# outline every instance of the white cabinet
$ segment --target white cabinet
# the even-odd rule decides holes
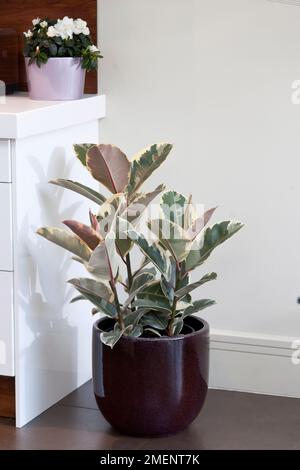
[[[40,226],[59,226],[63,219],[87,220],[89,207],[96,209],[88,200],[84,205],[82,197],[70,191],[64,190],[48,183],[51,178],[69,178],[97,188],[95,182],[74,155],[73,144],[83,142],[99,142],[99,120],[105,116],[105,96],[88,96],[81,100],[69,102],[41,102],[29,100],[26,95],[7,97],[4,104],[0,103],[0,301],[0,375],[15,376],[16,390],[16,425],[22,426],[86,381],[91,377],[91,334],[92,320],[89,307],[83,303],[69,304],[74,292],[66,282],[69,278],[83,274],[81,265],[71,261],[71,257],[60,248],[51,244],[35,233]]]

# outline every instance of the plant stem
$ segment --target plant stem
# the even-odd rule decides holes
[[[168,327],[168,334],[169,336],[173,336],[173,332],[172,331],[176,313],[177,299],[174,295],[174,297],[172,307],[172,312],[170,321]]]
[[[110,285],[112,290],[114,294],[115,301],[118,314],[118,323],[121,330],[125,330],[125,326],[121,308],[115,283],[114,281],[110,281]]]
[[[132,275],[132,271],[131,264],[130,255],[129,252],[126,256],[127,276],[128,274],[128,285],[129,291],[132,285],[132,279],[133,281]]]

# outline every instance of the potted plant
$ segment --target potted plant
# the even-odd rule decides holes
[[[72,302],[87,299],[93,304],[92,314],[104,314],[93,324],[93,378],[95,395],[98,405],[104,416],[115,428],[127,434],[151,436],[174,433],[188,426],[199,413],[203,405],[207,390],[209,358],[209,328],[207,322],[193,315],[216,302],[209,299],[192,300],[191,292],[208,282],[216,279],[216,273],[202,274],[199,280],[191,282],[190,273],[205,262],[215,248],[235,234],[242,226],[241,222],[225,221],[208,226],[214,208],[198,215],[190,197],[186,197],[174,191],[166,191],[163,184],[147,194],[141,191],[142,184],[166,158],[172,148],[171,144],[155,144],[137,154],[131,162],[119,148],[109,145],[80,144],[75,146],[77,157],[96,180],[102,184],[113,194],[107,198],[77,182],[59,179],[51,182],[57,185],[75,191],[99,204],[98,214],[90,213],[90,227],[72,219],[63,222],[70,230],[46,227],[37,230],[40,235],[72,252],[92,276],[73,279],[69,281],[80,293]],[[144,221],[147,208],[159,194],[161,198],[158,216],[148,220],[147,225],[150,232],[146,234]],[[131,253],[135,246],[143,255],[142,262],[133,269]],[[126,269],[124,277],[122,271],[123,265]]]
[[[25,42],[23,52],[25,57],[25,61],[30,99],[38,100],[70,100],[82,98],[84,90],[85,72],[96,69],[99,60],[102,56],[99,50],[93,43],[87,23],[83,19],[65,17],[61,19],[43,19],[37,18],[32,21],[33,27],[24,33]]]

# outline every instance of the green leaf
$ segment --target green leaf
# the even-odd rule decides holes
[[[60,228],[50,227],[44,227],[37,230],[37,234],[38,234],[50,241],[60,246],[74,254],[80,258],[88,262],[92,253],[88,246],[78,237],[71,234],[66,230]]]
[[[131,328],[126,329],[126,336],[134,337],[136,338],[142,335],[143,333],[143,329],[142,325],[139,325],[139,324]]]
[[[191,248],[192,244],[191,240],[185,238],[185,233],[183,229],[178,225],[168,220],[162,219],[155,219],[148,222],[148,226],[151,231],[158,237],[160,242],[172,255],[178,262],[182,262],[188,255]]]
[[[209,281],[214,280],[217,278],[217,274],[214,272],[207,274],[204,276],[198,281],[187,285],[183,287],[175,292],[176,297],[180,299],[193,290]]]
[[[191,249],[185,263],[185,269],[189,271],[202,264],[210,255],[213,250],[219,245],[231,237],[240,230],[243,226],[242,222],[228,221],[223,221],[225,222],[218,223],[211,227],[206,228],[201,234],[199,238],[197,238],[192,245]]]
[[[110,191],[115,194],[123,191],[128,182],[130,163],[124,153],[116,146],[103,144],[94,146],[87,151],[86,161],[86,165],[93,177],[95,179],[101,183]]]
[[[176,318],[175,319],[172,326],[172,335],[175,336],[179,335],[180,334],[183,327],[183,319],[180,317]]]
[[[103,343],[108,346],[112,349],[122,336],[124,332],[125,331],[120,330],[120,328],[116,327],[115,326],[114,330],[109,331],[100,333],[100,338],[102,342]]]
[[[87,300],[83,295],[79,295],[77,296],[72,299],[71,300],[70,302],[71,304],[81,300]]]
[[[161,209],[163,213],[166,220],[170,221],[178,225],[183,228],[184,226],[184,220],[185,208],[188,203],[187,198],[183,195],[174,191],[168,191],[163,194],[161,202]]]
[[[108,285],[91,278],[74,278],[68,281],[68,282],[76,288],[82,292],[98,296],[102,299],[112,303],[114,299],[114,295],[112,291]]]
[[[138,233],[131,225],[124,221],[126,227],[128,227],[127,232],[130,239],[136,244],[137,244],[145,256],[149,258],[157,269],[163,274],[168,282],[174,283],[174,273],[176,269],[175,263],[168,254],[163,251],[157,243],[150,244],[143,235]]]
[[[132,304],[135,306],[147,308],[152,309],[156,311],[162,311],[171,312],[171,306],[169,302],[161,288],[160,281],[153,281],[150,283],[142,290],[137,293],[137,300]]]
[[[160,280],[161,288],[164,294],[171,304],[173,302],[174,296],[174,287],[168,282],[167,281],[163,275],[162,275]]]
[[[158,144],[154,144],[147,148],[139,152],[133,159],[131,163],[128,186],[124,190],[130,195],[137,191],[144,182],[153,172],[156,169],[160,166],[167,157],[172,148],[172,145],[167,143],[162,143]]]
[[[80,183],[65,179],[57,179],[48,181],[52,184],[68,189],[77,193],[83,196],[100,205],[101,205],[105,202],[106,198],[96,191]]]
[[[144,332],[149,332],[159,337],[163,336],[158,332],[158,331],[153,328],[144,328]]]
[[[74,144],[74,150],[77,157],[81,163],[85,166],[86,166],[86,155],[88,150],[94,146],[96,146],[96,144],[88,143],[83,143],[81,144]]]
[[[162,312],[157,313],[151,312],[144,314],[140,321],[141,325],[161,330],[165,330],[167,328],[169,319],[169,315]]]
[[[203,299],[201,300],[200,300],[193,302],[193,304],[185,309],[182,314],[182,318],[184,318],[187,316],[202,310],[206,308],[215,304],[216,302],[213,300],[207,299]]]

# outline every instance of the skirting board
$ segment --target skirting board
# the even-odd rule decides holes
[[[213,329],[211,333],[211,345],[210,373],[209,388],[223,389],[300,398],[300,339],[281,336],[269,336]]]

